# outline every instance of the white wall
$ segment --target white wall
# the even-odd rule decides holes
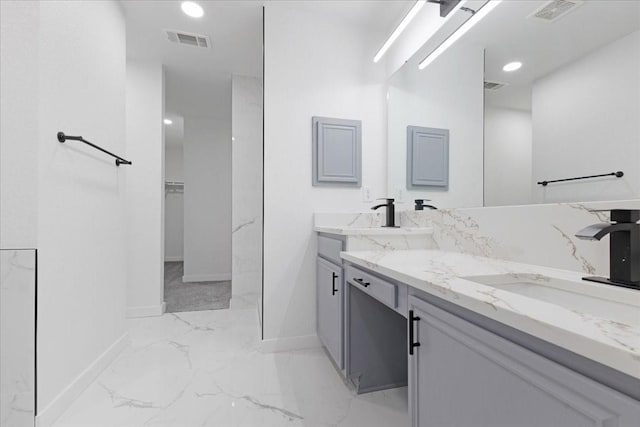
[[[165,261],[184,261],[184,193],[181,191],[173,191],[167,192],[165,189]],[[165,181],[184,181],[184,159],[182,147],[174,147],[166,146],[165,157]]]
[[[198,118],[185,117],[184,152],[184,276],[183,281],[231,280],[231,124],[229,119]]]
[[[234,75],[232,81],[232,209],[232,295],[259,300],[262,288],[262,206],[263,202],[262,187],[263,162],[262,129],[263,120],[262,97],[262,82],[260,78]]]
[[[484,153],[485,157],[484,182],[484,206],[519,205],[532,203],[532,135],[531,112],[519,110],[486,106],[484,114]]]
[[[163,215],[164,191],[164,127],[163,123],[164,109],[164,74],[162,65],[158,63],[150,63],[128,60],[127,65],[126,109],[127,119],[127,152],[134,164],[129,168],[127,178],[127,230],[128,248],[127,265],[128,269],[127,282],[127,315],[131,317],[163,314],[164,266]]]
[[[394,77],[389,87],[388,104],[388,154],[389,194],[397,199],[403,199],[411,209],[413,199],[420,198],[430,199],[436,207],[463,207],[482,206],[483,144],[483,83],[484,53],[481,47],[468,44],[455,46],[423,70],[413,67],[406,67]],[[407,125],[449,129],[449,189],[407,190],[406,165]]]
[[[16,1],[1,1],[0,6],[0,59],[2,66],[0,76],[0,248],[35,248],[37,244],[37,152],[38,146],[37,105],[38,95],[37,86],[38,64],[38,19],[40,6],[38,2]]]
[[[619,179],[613,178],[554,184],[544,187],[535,185],[534,198],[539,202],[604,200],[630,199],[640,197],[640,93],[640,32],[637,31],[563,67],[534,83],[532,98],[533,154],[533,181],[605,173],[622,170],[626,175]]]
[[[371,51],[375,52],[375,38],[370,34],[327,13],[315,14],[290,1],[274,1],[265,3],[265,59],[264,210],[264,339],[307,336],[311,340],[316,335],[315,312],[315,277],[316,237],[312,230],[313,211],[365,211],[374,203],[361,203],[361,189],[352,188],[328,188],[312,187],[311,164],[311,117],[318,116],[362,120],[362,185],[371,188],[373,197],[384,197],[386,193],[386,121],[384,103],[384,68],[372,63]],[[336,7],[319,3],[315,7]]]
[[[39,93],[37,123],[39,129],[38,152],[38,371],[38,410],[40,416],[60,410],[66,398],[79,390],[76,379],[113,345],[120,342],[125,332],[126,267],[125,176],[141,159],[133,156],[133,165],[116,167],[112,158],[77,142],[57,143],[56,133],[61,130],[71,135],[80,135],[126,158],[125,103],[126,70],[125,61],[125,23],[120,4],[110,1],[72,2],[40,2],[37,81],[32,81]]]

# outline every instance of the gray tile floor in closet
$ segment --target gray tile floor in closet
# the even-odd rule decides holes
[[[184,283],[182,279],[184,268],[183,262],[165,262],[164,292],[164,296],[166,303],[166,312],[178,312],[223,309],[229,309],[231,294],[231,281],[203,282],[194,282]]]

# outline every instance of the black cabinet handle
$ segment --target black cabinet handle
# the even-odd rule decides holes
[[[336,287],[336,280],[338,277],[338,276],[334,271],[332,274],[332,296],[335,295],[336,292],[338,292],[338,290]]]
[[[353,279],[356,283],[360,284],[366,288],[371,284],[368,282],[364,282],[364,279],[360,278],[355,278]]]
[[[414,347],[420,347],[420,343],[418,342],[413,342],[414,334],[414,321],[419,321],[421,317],[415,316],[414,317],[413,310],[409,310],[409,334],[408,332],[409,337],[408,338],[409,346],[408,351],[409,349],[409,355],[413,355],[414,353]]]

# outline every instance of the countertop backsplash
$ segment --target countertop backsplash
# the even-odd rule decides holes
[[[371,227],[381,227],[385,222],[385,211],[369,211],[371,212],[337,213],[323,212],[314,214],[314,227],[356,227],[360,228]]]
[[[591,224],[609,221],[609,212],[592,212],[616,208],[629,209],[640,209],[640,199],[633,200],[512,206],[447,209],[417,211],[407,210],[397,212],[397,224],[404,228],[414,228],[433,227],[433,233],[423,237],[428,241],[423,248],[447,250],[468,254],[582,272],[591,275],[609,275],[609,240],[607,236],[600,241],[582,241],[574,236],[577,231]],[[315,213],[313,226],[334,227],[379,227],[384,224],[385,212],[364,212],[360,213]]]
[[[428,225],[433,227],[433,234],[427,237],[431,242],[431,249],[449,250],[462,253],[582,272],[592,275],[609,275],[609,240],[607,236],[600,241],[588,241],[580,240],[574,236],[577,231],[591,224],[609,221],[609,212],[592,212],[596,210],[619,208],[626,209],[640,209],[640,199],[634,200],[494,207],[450,209],[399,212],[401,225],[405,227],[418,227]]]

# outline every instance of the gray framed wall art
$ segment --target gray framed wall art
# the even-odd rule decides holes
[[[338,186],[361,187],[361,121],[321,117],[312,117],[312,178],[313,186]]]
[[[438,189],[447,190],[449,183],[449,129],[443,129],[413,126],[407,126],[407,189]]]

